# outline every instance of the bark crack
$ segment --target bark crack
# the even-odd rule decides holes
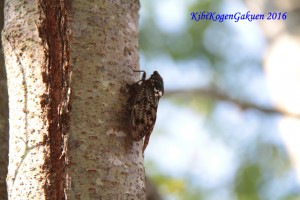
[[[48,129],[49,136],[45,138],[45,140],[50,148],[50,154],[46,161],[46,168],[50,182],[46,189],[46,199],[66,199],[65,190],[67,182],[66,178],[67,154],[67,141],[69,129],[70,100],[70,80],[69,51],[69,38],[67,32],[67,0],[39,0],[39,5],[40,23],[38,27],[39,31],[39,35],[42,41],[45,51],[46,66],[44,67],[42,76],[47,88],[47,94],[44,94],[41,98],[41,104],[47,113]]]

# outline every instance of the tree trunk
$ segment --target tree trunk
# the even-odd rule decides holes
[[[145,199],[144,169],[140,143],[133,143],[128,134],[128,113],[126,116],[127,100],[128,94],[122,92],[122,87],[133,82],[133,78],[131,66],[138,66],[138,15],[139,5],[137,0],[123,1],[127,3],[104,1],[91,4],[78,0],[72,2],[72,22],[70,26],[72,33],[72,39],[70,51],[70,59],[73,70],[72,79],[72,110],[69,143],[70,166],[69,173],[71,180],[71,189],[68,193],[72,199]]]
[[[129,96],[125,87],[126,83],[133,83],[135,79],[131,69],[138,69],[138,16],[139,4],[137,0],[117,1],[104,1],[91,2],[83,0],[74,0],[69,2],[65,0],[39,0],[34,3],[26,3],[22,1],[11,0],[5,2],[5,21],[2,38],[7,72],[9,97],[10,134],[9,139],[9,165],[7,178],[8,194],[10,199],[145,199],[145,181],[142,151],[142,142],[133,142],[129,135],[129,116],[127,100]],[[135,80],[139,77],[137,73]]]

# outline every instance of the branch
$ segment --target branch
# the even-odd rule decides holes
[[[166,91],[164,96],[169,97],[177,95],[183,95],[187,96],[188,95],[197,96],[201,96],[216,100],[225,101],[230,102],[241,108],[243,110],[250,109],[254,109],[263,112],[263,113],[272,114],[284,115],[293,117],[300,118],[300,115],[286,111],[285,110],[272,107],[267,107],[263,106],[250,102],[236,98],[235,98],[228,94],[223,92],[218,89],[209,87],[211,88],[201,88],[186,90],[183,89]]]

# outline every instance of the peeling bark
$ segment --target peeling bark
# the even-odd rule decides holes
[[[42,66],[42,79],[45,84],[47,92],[41,96],[40,103],[43,110],[47,110],[47,118],[49,137],[45,137],[45,142],[50,148],[50,156],[46,158],[45,163],[50,181],[50,189],[47,190],[46,195],[46,199],[64,199],[66,183],[66,171],[65,169],[67,161],[67,141],[70,121],[69,113],[70,109],[69,94],[70,96],[70,76],[71,70],[69,64],[69,36],[67,32],[67,5],[66,1],[56,0],[49,0],[45,1],[41,0],[38,2],[39,8],[40,23],[38,25],[39,35],[42,40],[42,44],[44,48],[45,57],[44,66]]]

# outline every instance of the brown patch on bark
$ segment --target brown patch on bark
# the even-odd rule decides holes
[[[39,34],[45,49],[46,64],[43,70],[43,80],[47,86],[47,94],[41,96],[41,104],[45,111],[47,117],[49,137],[45,137],[46,142],[50,148],[50,154],[48,158],[46,158],[46,166],[48,180],[50,181],[45,187],[46,199],[65,199],[66,182],[67,148],[67,142],[69,127],[70,115],[69,117],[70,107],[69,99],[70,95],[70,72],[71,72],[69,64],[69,38],[67,24],[68,20],[67,16],[68,12],[67,7],[67,0],[39,0],[40,23],[38,24]]]

